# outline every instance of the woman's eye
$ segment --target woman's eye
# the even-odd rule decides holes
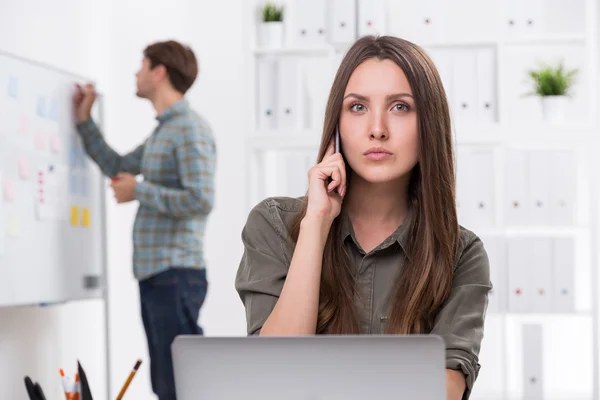
[[[400,103],[399,103],[394,106],[394,110],[399,111],[405,111],[409,110],[409,107],[407,105]]]
[[[360,112],[364,111],[365,107],[363,105],[359,104],[353,104],[351,107],[351,111]]]

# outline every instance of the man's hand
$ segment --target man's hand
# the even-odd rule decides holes
[[[123,203],[135,200],[135,191],[137,182],[134,176],[128,173],[119,173],[116,177],[112,178],[111,188],[113,189],[115,197],[118,203]]]
[[[75,92],[73,96],[73,101],[75,117],[78,123],[82,123],[86,121],[90,118],[91,114],[91,110],[93,105],[96,98],[96,94],[95,89],[93,84],[87,84],[83,87],[77,84]]]

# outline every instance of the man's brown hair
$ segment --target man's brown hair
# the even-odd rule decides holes
[[[165,67],[169,80],[174,89],[185,94],[195,81],[198,73],[198,67],[197,60],[193,51],[188,47],[176,41],[170,40],[171,41],[158,42],[148,45],[144,51],[144,56],[149,59],[152,69],[162,64]]]

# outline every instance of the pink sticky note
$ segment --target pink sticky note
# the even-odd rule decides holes
[[[28,160],[25,158],[20,158],[18,161],[18,165],[19,175],[23,180],[27,180],[29,177],[30,172]]]
[[[37,130],[35,137],[35,146],[37,150],[41,151],[45,151],[46,149],[46,141],[44,136],[42,132],[38,131]]]
[[[62,152],[62,145],[60,139],[60,138],[57,133],[53,133],[51,136],[51,148],[54,153],[59,154]]]
[[[14,200],[15,196],[15,190],[14,185],[11,179],[9,178],[5,178],[4,180],[3,191],[3,195],[5,202],[11,202]]]
[[[28,118],[26,115],[22,115],[20,118],[19,122],[19,126],[18,130],[20,134],[27,134],[28,127],[29,123],[28,122]]]

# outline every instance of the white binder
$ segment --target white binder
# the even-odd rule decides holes
[[[477,112],[476,111],[476,83],[474,77],[476,77],[476,68],[474,51],[469,50],[457,50],[454,55],[453,60],[453,89],[454,93],[453,106],[453,114],[456,119],[457,124],[471,123],[476,121]]]
[[[381,35],[385,34],[385,0],[358,0],[358,30],[359,36],[372,35]]]
[[[293,132],[295,129],[299,128],[300,115],[301,115],[299,96],[301,82],[299,70],[299,66],[296,60],[292,58],[281,58],[279,62],[278,77],[278,99],[277,106],[278,128],[286,128]]]
[[[529,216],[528,189],[529,180],[528,167],[528,158],[526,152],[518,149],[507,149],[505,156],[505,183],[504,187],[505,193],[505,203],[504,212],[507,225],[522,225],[527,223]]]
[[[574,238],[570,237],[555,238],[553,245],[554,271],[554,275],[553,279],[555,283],[553,297],[554,311],[560,313],[570,313],[575,311],[575,304],[574,300],[575,292],[575,247]]]
[[[356,27],[356,13],[355,0],[331,0],[329,14],[329,22],[331,37],[331,41],[334,43],[351,43],[355,41]]]
[[[508,239],[508,255],[507,259],[508,269],[508,302],[509,312],[520,313],[530,312],[532,308],[531,277],[531,268],[529,248],[529,242],[526,238],[512,237]]]
[[[543,329],[541,324],[524,324],[522,330],[523,374],[523,399],[532,400],[543,400],[543,388],[544,384],[543,379],[544,376],[543,371]]]
[[[495,87],[495,57],[493,48],[484,48],[476,51],[476,81],[477,91],[476,108],[477,118],[480,122],[489,123],[496,123],[496,112],[497,108],[496,104]]]
[[[530,281],[533,307],[532,312],[537,313],[549,313],[553,312],[553,294],[554,290],[553,286],[554,278],[554,264],[553,239],[540,237],[538,238],[529,239],[530,247],[530,262],[529,267],[532,273]]]
[[[577,154],[572,150],[556,150],[551,155],[552,162],[550,168],[550,174],[552,178],[550,211],[554,224],[559,225],[573,225],[575,222],[575,209],[577,202]]]
[[[277,81],[278,83],[277,74],[278,70],[276,60],[265,58],[257,62],[258,84],[258,114],[257,118],[259,129],[275,129],[277,126]]]
[[[545,226],[552,225],[551,204],[551,194],[552,178],[550,172],[550,168],[552,164],[551,153],[545,150],[529,151],[529,194],[530,222],[534,225],[543,225]]]

